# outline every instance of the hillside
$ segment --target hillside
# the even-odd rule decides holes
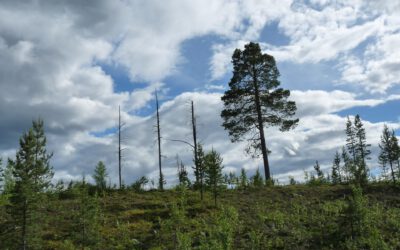
[[[204,202],[200,201],[198,192],[177,190],[135,192],[131,190],[111,190],[98,197],[72,189],[49,195],[45,215],[36,222],[45,224],[38,241],[42,249],[82,249],[82,243],[88,246],[86,249],[277,249],[356,249],[362,246],[371,249],[400,249],[400,188],[381,183],[371,185],[364,189],[364,195],[355,194],[349,186],[332,186],[328,185],[316,186],[301,185],[264,187],[257,189],[235,190],[227,190],[222,193],[216,209],[208,192]],[[13,244],[5,240],[1,249],[7,249],[6,245]]]

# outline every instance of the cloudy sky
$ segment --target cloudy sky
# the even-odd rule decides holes
[[[176,180],[175,160],[177,153],[188,167],[192,165],[191,148],[181,143],[167,141],[171,139],[191,140],[189,107],[190,100],[194,100],[200,139],[206,150],[214,148],[222,154],[226,171],[238,171],[243,167],[251,174],[262,165],[260,159],[252,159],[244,153],[245,143],[232,144],[221,126],[220,112],[222,108],[220,98],[230,79],[232,70],[230,60],[233,51],[250,41],[259,42],[263,50],[276,58],[281,75],[282,86],[291,90],[292,98],[297,103],[300,122],[295,130],[283,133],[273,129],[266,130],[267,145],[272,152],[270,158],[273,176],[285,182],[290,174],[301,181],[304,170],[309,170],[317,159],[324,169],[330,167],[334,153],[344,144],[344,131],[346,116],[360,114],[364,122],[373,153],[370,167],[375,169],[379,138],[384,123],[395,129],[399,128],[400,82],[400,2],[391,0],[305,0],[301,1],[245,0],[170,0],[166,1],[106,0],[34,0],[30,1],[2,0],[0,4],[0,156],[14,158],[20,135],[30,127],[32,119],[42,117],[45,121],[49,150],[55,153],[52,162],[55,172],[55,179],[76,179],[85,174],[90,175],[99,159],[106,162],[113,183],[117,180],[117,144],[115,130],[120,104],[125,125],[123,133],[124,154],[123,173],[125,182],[130,183],[144,174],[157,181],[157,155],[154,108],[154,89],[160,90],[163,159],[164,171],[170,185]]]

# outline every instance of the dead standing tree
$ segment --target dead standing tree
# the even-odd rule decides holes
[[[119,180],[119,189],[123,188],[122,187],[122,161],[123,157],[122,153],[124,149],[123,149],[121,145],[122,139],[122,129],[124,126],[126,124],[121,121],[121,110],[119,105],[118,120],[118,162]]]
[[[201,163],[202,159],[199,159],[199,144],[197,141],[197,127],[195,114],[194,109],[194,103],[195,102],[191,101],[191,124],[192,128],[193,144],[189,142],[184,140],[174,139],[170,139],[170,141],[172,141],[184,143],[188,145],[192,148],[194,156],[194,165],[195,163],[194,171],[196,180],[195,181],[194,187],[199,189],[200,190],[201,200],[203,200],[204,186],[203,180],[204,178],[204,171],[201,165],[203,165]]]
[[[156,103],[156,112],[157,126],[156,124],[157,132],[158,150],[159,169],[159,189],[162,190],[163,190],[163,186],[165,182],[162,172],[162,163],[161,144],[161,136],[160,125],[159,106],[157,91],[155,91]]]

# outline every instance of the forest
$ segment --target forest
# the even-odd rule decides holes
[[[331,167],[327,172],[316,160],[313,171],[305,171],[303,182],[290,177],[287,184],[283,184],[274,179],[269,160],[274,154],[268,148],[268,127],[277,127],[283,132],[294,129],[300,121],[296,116],[296,103],[290,99],[290,91],[280,87],[279,72],[274,57],[262,52],[259,45],[251,42],[233,52],[232,59],[233,73],[228,90],[220,97],[224,105],[221,113],[222,125],[229,135],[231,142],[247,141],[249,146],[244,150],[252,157],[261,157],[264,169],[249,177],[246,169],[242,168],[238,173],[225,171],[222,155],[215,150],[206,151],[197,138],[195,110],[195,103],[191,102],[193,141],[179,141],[189,145],[193,153],[193,161],[188,167],[177,157],[176,166],[176,182],[167,186],[163,173],[161,146],[162,135],[158,99],[156,94],[156,107],[159,174],[158,186],[150,185],[147,176],[139,177],[135,182],[125,185],[122,181],[124,174],[121,164],[121,142],[118,146],[118,166],[119,178],[114,186],[108,182],[108,167],[100,160],[95,167],[91,176],[95,182],[88,182],[84,175],[80,181],[65,180],[53,181],[54,172],[51,161],[54,152],[48,152],[44,121],[40,118],[32,122],[32,127],[21,135],[18,149],[14,158],[0,160],[0,249],[231,249],[400,249],[400,146],[394,130],[385,125],[381,134],[378,160],[381,169],[378,174],[370,172],[371,152],[362,119],[359,115],[349,116],[342,129],[346,139],[333,157]],[[117,131],[120,143],[122,123],[120,119]]]

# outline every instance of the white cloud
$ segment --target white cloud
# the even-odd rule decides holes
[[[400,24],[398,33],[386,34],[378,38],[376,44],[370,45],[363,55],[363,58],[350,57],[344,58],[342,63],[343,65],[342,80],[345,82],[358,84],[365,87],[369,91],[373,93],[377,92],[380,93],[384,93],[391,87],[397,84],[400,84],[400,53],[397,49],[398,45],[400,42]]]
[[[265,43],[261,43],[264,51],[274,56],[279,62],[288,61],[300,64],[305,63],[320,63],[326,61],[332,61],[336,64],[343,65],[339,68],[342,74],[342,82],[359,85],[372,94],[376,92],[383,93],[391,87],[399,84],[399,76],[396,70],[400,64],[396,49],[400,28],[400,20],[398,12],[400,4],[395,1],[311,1],[311,5],[300,1],[289,3],[285,2],[285,7],[279,10],[279,15],[268,15],[264,13],[265,20],[263,25],[274,21],[278,23],[279,31],[289,38],[289,44],[280,46]],[[214,45],[214,53],[210,62],[210,67],[213,79],[217,79],[225,75],[230,69],[230,62],[232,51],[236,48],[242,48],[246,42],[259,39],[254,31],[254,35],[243,36],[227,43]],[[361,52],[361,56],[353,51],[364,43],[368,44],[367,51]]]

